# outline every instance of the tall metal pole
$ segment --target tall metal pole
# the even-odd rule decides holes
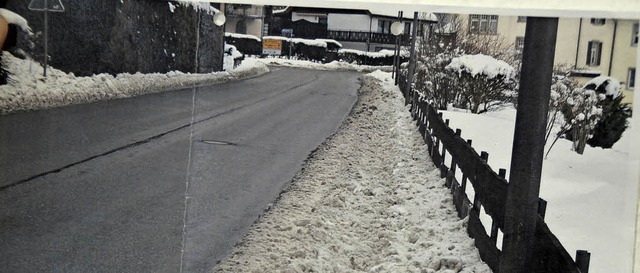
[[[415,60],[416,54],[415,50],[417,37],[418,21],[418,12],[414,12],[414,16],[412,28],[411,46],[410,53],[410,57],[408,71],[407,80],[407,84],[405,87],[405,104],[408,104],[413,77],[414,72],[415,68]]]
[[[399,46],[399,35],[396,35],[394,51],[393,65],[392,78],[395,79],[395,85],[397,85],[398,81],[398,75],[397,71],[398,71],[397,67],[399,66],[399,51],[400,53]],[[398,21],[401,21],[402,15],[402,11],[398,11]]]
[[[504,235],[500,268],[500,273],[523,273],[532,271],[532,250],[534,245],[541,175],[544,152],[544,142],[551,83],[554,60],[558,19],[550,18],[528,17],[526,26],[519,94],[512,155],[511,172],[505,210],[505,218]]]
[[[43,75],[46,79],[47,75],[48,55],[48,14],[49,10],[48,5],[48,0],[44,0],[44,68]]]

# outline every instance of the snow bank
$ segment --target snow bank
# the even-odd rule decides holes
[[[377,70],[391,71],[393,66],[374,66],[358,65],[345,62],[334,61],[326,64],[312,62],[304,60],[300,60],[280,58],[273,58],[257,59],[256,57],[255,62],[261,62],[267,65],[271,65],[289,67],[295,67],[309,69],[325,70],[348,71],[369,72]]]
[[[450,64],[446,66],[446,69],[459,73],[465,72],[469,73],[474,77],[479,74],[485,75],[489,78],[493,78],[499,75],[505,76],[508,79],[514,78],[516,74],[515,69],[507,63],[489,56],[481,54],[474,55],[464,55],[460,57],[453,58]]]
[[[242,39],[251,39],[261,42],[261,39],[258,37],[253,35],[245,34],[241,34],[235,33],[225,32],[225,37],[230,37]]]
[[[144,94],[160,92],[202,84],[208,84],[232,80],[240,78],[260,75],[269,72],[268,68],[263,63],[253,62],[244,63],[232,71],[203,74],[193,74],[174,71],[163,74],[158,73],[148,74],[131,74],[125,73],[114,76],[107,74],[101,74],[88,77],[76,77],[73,73],[68,74],[49,66],[47,70],[47,78],[42,77],[43,68],[37,63],[31,60],[21,60],[6,52],[2,56],[9,74],[9,84],[0,86],[0,114],[6,114],[18,111],[33,110],[104,100],[130,97]]]
[[[594,85],[595,86],[594,90],[600,89],[601,86],[606,83],[606,86],[604,87],[606,91],[606,95],[610,95],[614,97],[616,97],[620,96],[621,92],[620,93],[621,88],[620,81],[612,77],[606,76],[598,76],[588,81],[584,86],[584,88],[585,88],[590,85]]]
[[[327,42],[323,40],[319,39],[309,39],[295,38],[291,38],[280,36],[264,36],[263,39],[266,40],[277,40],[288,41],[295,44],[295,43],[299,43],[304,44],[309,46],[322,47],[326,48],[327,46]]]
[[[404,104],[403,99],[387,73],[376,72],[364,78],[359,100],[340,130],[320,147],[309,159],[288,190],[283,193],[276,204],[254,225],[246,236],[212,272],[454,272],[474,273],[492,272],[480,259],[478,252],[466,231],[467,222],[458,218],[450,193],[444,186],[444,181],[428,158],[427,150]]]

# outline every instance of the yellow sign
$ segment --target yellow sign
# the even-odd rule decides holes
[[[263,54],[268,55],[279,55],[281,54],[282,46],[282,40],[278,40],[266,39],[264,40],[263,41]]]

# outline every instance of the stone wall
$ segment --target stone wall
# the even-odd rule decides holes
[[[222,49],[223,29],[212,24],[212,15],[189,6],[176,5],[176,9],[172,12],[167,1],[151,0],[62,0],[67,11],[61,13],[49,12],[49,64],[55,68],[81,76],[103,73],[140,72],[144,73],[159,72],[163,73],[173,70],[203,73],[222,70]],[[17,46],[37,60],[42,60],[43,36],[43,12],[28,10],[29,1],[9,0],[7,8],[21,15],[27,19],[36,36],[28,39],[21,35]]]

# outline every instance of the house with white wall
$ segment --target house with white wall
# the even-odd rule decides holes
[[[304,7],[289,7],[274,12],[273,16],[289,20],[289,25],[294,31],[294,36],[305,38],[320,38],[333,39],[339,41],[345,49],[354,49],[366,51],[375,51],[394,48],[395,38],[390,29],[393,22],[398,21],[398,11],[384,11],[365,9],[308,8]],[[429,35],[430,26],[438,20],[434,14],[421,14],[418,26],[418,36]],[[408,37],[412,27],[413,13],[408,12],[403,14],[402,20],[405,26],[404,32],[401,36],[404,45],[408,44]],[[299,32],[294,28],[299,25],[301,26]],[[277,28],[273,32],[278,32]]]
[[[261,37],[266,34],[264,17],[265,11],[264,6],[251,5],[245,4],[223,4],[226,18],[225,28],[225,32],[254,35],[252,36]]]

